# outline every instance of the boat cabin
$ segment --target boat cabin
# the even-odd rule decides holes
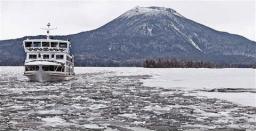
[[[73,78],[74,74],[74,56],[70,53],[71,44],[70,42],[66,40],[50,39],[50,30],[52,30],[55,28],[50,28],[50,23],[47,23],[47,28],[43,29],[46,30],[47,34],[47,38],[45,39],[28,39],[23,41],[23,45],[26,55],[25,64],[24,62],[25,70],[24,75],[28,77],[30,80],[35,81],[41,81],[39,82],[46,81],[67,80]]]
[[[26,54],[25,67],[25,71],[37,71],[41,69],[43,71],[65,72],[69,74],[74,72],[74,67],[73,69],[74,64],[73,55],[72,57],[70,53],[71,43],[68,41],[61,40],[47,39],[35,39],[31,40],[27,39],[28,40],[24,40],[23,44]],[[41,65],[43,66],[38,66]]]

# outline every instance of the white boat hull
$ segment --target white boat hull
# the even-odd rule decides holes
[[[24,73],[25,76],[29,78],[30,81],[44,82],[49,81],[49,82],[60,81],[70,80],[70,79],[74,78],[74,75],[64,74],[66,73],[60,72],[44,71],[28,71]]]

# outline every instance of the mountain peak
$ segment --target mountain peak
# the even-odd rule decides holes
[[[183,17],[183,16],[174,10],[170,8],[160,7],[153,6],[149,7],[143,7],[137,6],[135,7],[130,10],[126,12],[121,16],[125,17],[129,17],[128,18],[139,15],[145,15],[149,16],[160,15],[173,15],[181,17]]]
[[[251,41],[240,36],[218,31],[193,21],[181,16],[174,10],[168,8],[158,7],[135,7],[110,22],[99,28],[94,30],[66,36],[54,36],[58,39],[69,39],[72,43],[72,51],[76,59],[76,65],[103,66],[121,66],[142,65],[143,60],[147,59],[170,58],[175,58],[179,60],[203,61],[218,64],[236,65],[241,64],[246,68],[246,64],[250,65],[256,63],[256,42]],[[0,41],[0,56],[0,65],[22,65],[25,58],[21,43],[24,38],[17,39]],[[40,37],[39,35],[34,37],[30,37],[31,39]]]

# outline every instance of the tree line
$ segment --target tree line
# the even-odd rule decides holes
[[[249,65],[245,64],[218,64],[209,62],[199,61],[186,60],[168,59],[148,59],[144,61],[143,66],[143,67],[148,68],[256,68],[256,64]]]

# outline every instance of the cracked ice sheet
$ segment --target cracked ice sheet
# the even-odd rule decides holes
[[[83,73],[88,72],[86,73],[109,72],[105,75],[119,75],[123,76],[136,75],[148,75],[153,76],[149,79],[145,79],[141,80],[144,86],[157,87],[169,89],[186,90],[190,91],[193,90],[206,90],[227,88],[236,89],[238,88],[251,89],[256,92],[256,76],[255,78],[256,70],[254,69],[241,69],[237,68],[225,69],[209,69],[205,68],[199,69],[164,68],[132,68],[128,67],[110,68],[103,68],[91,67],[86,70],[80,70],[79,68],[75,68],[80,71],[82,71],[78,73]],[[210,98],[217,98],[230,101],[239,104],[246,106],[256,106],[256,97],[255,93],[232,93],[228,92],[224,93],[218,92],[199,92],[198,95],[201,96],[206,96]]]
[[[169,125],[170,122],[181,128],[179,124],[184,124],[188,125],[192,121],[193,126],[188,127],[216,128],[216,125],[223,127],[235,125],[242,128],[251,126],[255,130],[255,108],[239,106],[228,102],[214,99],[209,99],[204,97],[190,96],[190,92],[200,92],[199,88],[186,87],[182,88],[172,87],[173,83],[177,82],[186,83],[192,75],[195,78],[203,78],[207,73],[209,78],[214,80],[208,84],[214,83],[215,76],[220,77],[221,72],[215,69],[155,69],[133,68],[76,68],[76,79],[59,83],[36,83],[24,81],[24,76],[20,75],[15,76],[7,73],[3,69],[1,73],[8,74],[5,78],[1,77],[0,80],[4,80],[5,84],[0,86],[1,91],[9,91],[9,95],[5,92],[1,92],[0,128],[10,127],[10,129],[36,129],[49,130],[52,125],[56,129],[74,128],[82,131],[87,128],[81,125],[91,124],[101,127],[116,129],[120,130],[124,128],[126,129],[135,125],[138,127],[154,128],[158,125],[162,124]],[[225,77],[224,80],[233,78],[225,78],[228,76],[236,75],[236,73],[230,74],[230,72],[237,72],[246,78],[241,77],[242,81],[249,76],[246,75],[248,69],[244,70],[239,69],[230,71],[222,70]],[[163,87],[157,85],[150,87],[142,85],[141,81],[148,81],[152,82],[161,80]],[[151,79],[139,75],[153,75]],[[15,92],[20,86],[23,86],[21,91]],[[46,90],[32,90],[40,87]],[[109,127],[104,126],[105,123],[111,123]],[[183,77],[183,81],[176,78]],[[48,126],[46,121],[50,122]],[[20,69],[22,74],[23,68]],[[124,126],[129,124],[129,127]],[[21,79],[16,78],[21,77]]]
[[[75,71],[78,75],[85,73],[103,73],[104,76],[112,76],[119,75],[123,76],[138,75],[148,75],[153,76],[149,79],[145,79],[141,80],[145,86],[167,88],[167,89],[188,90],[205,90],[227,88],[240,88],[251,89],[256,90],[256,84],[255,69],[178,69],[180,68],[172,69],[165,69],[155,68],[151,69],[145,68],[115,67],[85,67],[87,68],[80,67],[76,67]],[[256,98],[255,93],[247,93],[247,95],[244,93],[235,93],[204,92],[200,92],[197,94],[208,97],[213,98],[213,97],[230,101],[247,106],[256,106]],[[14,74],[17,80],[26,80],[26,77],[23,76],[24,67],[1,67],[0,70],[1,76],[8,81]],[[43,87],[33,88],[25,88],[25,84],[23,88],[11,88],[6,90],[16,93],[19,93],[25,90],[43,90],[54,89],[54,87],[49,88],[48,86]],[[2,81],[3,85],[7,82]],[[39,85],[33,84],[37,87]]]

